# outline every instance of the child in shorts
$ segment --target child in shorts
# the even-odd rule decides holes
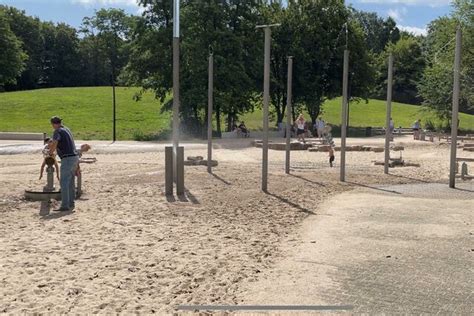
[[[44,147],[42,151],[43,157],[43,162],[40,169],[40,175],[39,179],[43,179],[42,178],[46,164],[51,165],[55,164],[54,165],[54,166],[56,173],[57,178],[58,182],[60,180],[59,173],[59,169],[58,164],[56,158],[56,153],[51,154],[50,151],[50,146],[52,143],[52,139],[50,138],[45,138],[44,143]]]
[[[330,146],[329,151],[329,161],[330,167],[333,167],[333,163],[335,159],[334,150],[332,146]]]

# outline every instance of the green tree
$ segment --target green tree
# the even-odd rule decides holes
[[[16,81],[16,85],[7,87],[7,89],[33,89],[38,87],[41,76],[42,66],[43,40],[41,34],[41,24],[40,20],[26,15],[24,11],[21,11],[13,7],[6,7],[4,5],[2,10],[4,10],[9,22],[10,28],[15,35],[22,43],[22,48],[29,58],[26,61],[25,69]]]
[[[393,100],[397,102],[413,104],[421,104],[421,99],[419,95],[418,86],[422,79],[425,66],[425,57],[423,54],[420,39],[408,34],[404,34],[398,42],[394,43],[389,43],[383,53],[379,55],[378,60],[377,86],[376,97],[381,98],[386,97],[387,81],[388,66],[387,62],[389,54],[392,53],[394,57],[393,92]]]
[[[183,3],[181,13],[181,92],[181,100],[180,115],[188,132],[198,133],[206,117],[207,91],[207,63],[209,47],[212,47],[215,63],[215,109],[218,133],[220,132],[222,116],[226,116],[226,125],[229,130],[240,114],[252,109],[255,103],[256,92],[262,89],[257,84],[257,72],[261,70],[260,49],[259,45],[262,34],[254,30],[258,22],[260,1],[250,0],[234,0],[230,1],[214,0],[206,1],[187,1]],[[172,2],[148,1],[140,1],[147,8],[142,21],[138,25],[131,50],[131,57],[128,69],[133,82],[139,83],[146,89],[153,89],[160,100],[165,100],[172,88],[172,51],[171,47],[172,33]],[[171,99],[165,108],[171,109]]]
[[[25,68],[24,62],[27,58],[27,55],[21,50],[21,43],[10,29],[7,19],[3,10],[0,7],[0,47],[2,47],[0,54],[0,89],[6,84],[15,84],[17,78]]]
[[[293,52],[295,57],[295,70],[294,101],[304,105],[314,123],[321,111],[321,106],[325,100],[341,95],[343,51],[347,44],[350,51],[350,93],[352,99],[367,98],[372,88],[373,72],[371,65],[371,56],[366,46],[363,32],[358,22],[353,19],[349,19],[350,13],[341,1],[331,0],[314,1],[308,0],[288,1],[288,16],[292,31]]]
[[[77,35],[77,31],[73,28],[63,23],[55,25],[52,22],[42,23],[41,31],[44,42],[44,46],[42,63],[43,71],[42,69],[41,85],[48,87],[73,86],[80,85],[79,56],[78,47],[79,49],[79,39]]]
[[[396,22],[390,17],[384,20],[376,14],[378,13],[359,11],[351,8],[351,16],[358,21],[362,28],[367,46],[370,50],[376,54],[379,54],[383,52],[387,44],[391,43],[395,43],[401,38],[400,31],[396,25]]]
[[[123,10],[111,8],[112,9],[102,9],[96,12],[93,17],[84,17],[82,25],[81,32],[93,39],[97,51],[102,50],[108,58],[112,83],[114,84],[117,77],[120,71],[127,62],[128,56],[125,44],[130,38],[133,27],[133,18],[126,14]]]
[[[95,16],[83,18],[83,23],[82,32],[89,36],[96,37],[96,43],[108,58],[110,69],[110,81],[112,86],[113,106],[113,133],[112,140],[116,141],[116,98],[115,87],[117,77],[120,71],[124,66],[128,58],[126,47],[126,43],[129,39],[133,27],[132,23],[133,19],[124,12],[124,10],[111,8],[112,9],[103,9],[96,11]]]
[[[474,113],[474,94],[473,90],[474,78],[474,7],[470,1],[464,0],[459,0],[454,2],[455,9],[452,16],[439,18],[432,22],[428,28],[428,34],[425,41],[426,55],[428,64],[423,75],[423,78],[419,86],[420,93],[424,100],[423,104],[436,111],[440,119],[448,123],[450,123],[452,103],[453,75],[453,70],[456,28],[460,25],[463,32],[461,79],[460,112]]]

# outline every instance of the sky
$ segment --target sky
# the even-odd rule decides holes
[[[417,34],[426,34],[426,29],[429,22],[441,16],[447,15],[451,10],[450,0],[346,0],[346,3],[352,5],[354,8],[377,13],[384,18],[390,16],[395,19],[399,28]],[[75,27],[79,27],[83,17],[93,15],[95,10],[105,7],[110,7],[121,8],[131,14],[140,14],[140,7],[136,4],[136,0],[0,0],[0,3],[18,8],[26,11],[28,15],[36,16],[43,20],[57,22],[64,22]]]

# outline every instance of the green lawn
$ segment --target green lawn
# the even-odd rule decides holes
[[[0,93],[0,131],[31,132],[51,132],[49,118],[54,115],[62,117],[66,126],[70,127],[77,139],[98,139],[107,140],[112,138],[112,89],[108,87],[87,87],[83,88],[58,88],[4,93]],[[159,101],[155,99],[153,93],[146,93],[140,102],[133,101],[133,95],[140,90],[136,88],[117,88],[117,139],[122,140],[134,139],[134,134],[142,134],[147,135],[158,134],[170,128],[170,113],[160,113],[161,105]]]
[[[376,100],[370,100],[367,104],[363,100],[359,103],[351,102],[349,111],[350,121],[350,126],[355,127],[365,127],[369,126],[376,127],[381,127],[385,125],[386,101]],[[396,127],[400,126],[409,128],[417,118],[421,118],[423,126],[429,120],[438,125],[438,121],[433,113],[426,111],[423,107],[392,102],[392,117]],[[324,120],[334,125],[340,125],[341,117],[341,97],[327,101],[323,106],[323,111],[322,116]],[[261,129],[262,123],[262,111],[259,109],[254,112],[245,114],[242,118],[250,129]],[[460,128],[464,130],[474,130],[474,115],[460,113]],[[308,114],[304,113],[306,120],[311,120]],[[272,122],[269,126],[275,126],[276,122]]]
[[[110,87],[88,87],[86,88],[58,88],[16,92],[0,93],[0,131],[31,132],[51,132],[49,118],[54,115],[58,115],[62,117],[66,126],[72,129],[77,139],[97,139],[108,140],[112,138],[112,91]],[[170,113],[160,113],[161,105],[152,93],[146,93],[140,102],[133,101],[134,94],[138,92],[140,88],[117,88],[117,136],[119,140],[145,139],[158,135],[166,135],[169,131],[171,124]],[[379,127],[384,125],[385,117],[385,101],[371,100],[368,104],[364,102],[350,104],[350,125],[356,127],[375,126]],[[422,123],[428,119],[437,122],[432,114],[422,111],[421,107],[403,104],[393,103],[393,116],[396,126],[410,127],[417,118],[422,118]],[[340,98],[325,102],[323,117],[328,122],[336,125],[340,125]],[[247,113],[242,118],[251,130],[259,130],[262,126],[262,113],[260,109],[256,109],[253,113]],[[461,128],[474,130],[474,115],[461,114]],[[275,126],[275,122],[271,122],[271,126]]]

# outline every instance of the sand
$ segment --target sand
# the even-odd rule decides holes
[[[284,175],[284,152],[270,151],[269,194],[260,191],[261,163],[261,149],[250,147],[250,140],[228,140],[216,142],[213,158],[220,162],[213,175],[208,174],[204,166],[190,166],[185,168],[187,195],[182,198],[167,198],[164,194],[164,144],[123,143],[111,146],[100,142],[90,142],[95,149],[87,155],[97,157],[98,163],[83,166],[83,194],[73,213],[53,213],[40,203],[24,201],[23,194],[24,189],[41,189],[45,182],[37,180],[41,159],[39,145],[25,146],[11,155],[0,155],[0,291],[0,313],[90,313],[172,313],[180,304],[238,304],[244,301],[240,290],[258,280],[263,272],[271,268],[282,255],[282,242],[292,238],[308,216],[321,214],[320,206],[331,196],[363,186],[425,182],[447,182],[449,150],[448,145],[414,142],[408,137],[396,138],[396,144],[405,145],[404,158],[422,166],[391,169],[392,176],[383,175],[383,167],[373,165],[372,160],[383,160],[383,153],[363,152],[347,152],[347,184],[339,183],[338,154],[336,154],[336,168],[328,168],[327,153],[300,151],[292,152],[292,175]],[[185,156],[206,155],[205,143],[195,142],[187,147]],[[350,139],[348,144],[382,145],[383,139]],[[474,153],[461,152],[463,157],[474,157]],[[9,143],[10,149],[19,147]]]

